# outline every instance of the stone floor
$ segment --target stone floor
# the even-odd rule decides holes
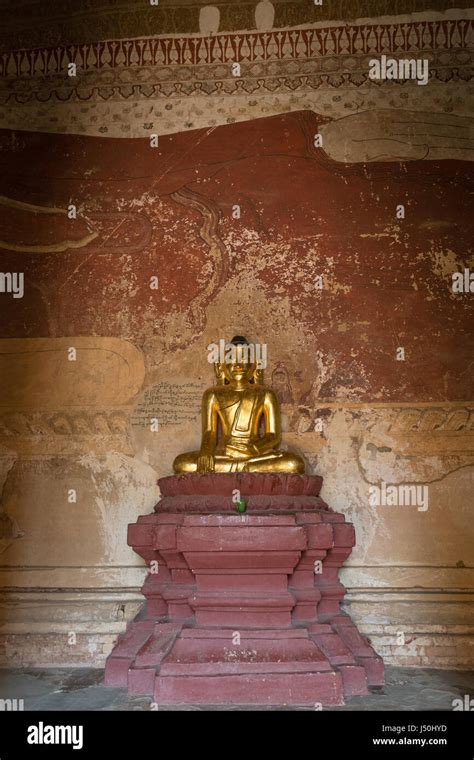
[[[125,689],[107,689],[102,685],[103,671],[96,669],[67,668],[63,669],[0,669],[0,699],[24,699],[24,710],[90,710],[137,711],[150,709],[150,700],[146,698],[130,698]],[[349,699],[344,707],[324,709],[373,711],[396,710],[453,710],[452,700],[468,694],[474,696],[474,672],[427,669],[399,668],[386,666],[386,685],[383,690],[365,697],[354,697]],[[191,705],[175,708],[163,707],[158,709],[198,710],[203,708]],[[215,710],[225,709],[238,710],[256,708],[237,706],[211,708]],[[280,707],[260,709],[305,709]]]

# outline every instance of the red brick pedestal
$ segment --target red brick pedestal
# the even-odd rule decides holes
[[[106,663],[105,683],[109,686],[127,686],[131,694],[150,695],[158,704],[335,705],[344,703],[344,696],[366,694],[368,687],[383,685],[383,663],[349,617],[339,610],[345,591],[337,576],[339,569],[350,554],[355,541],[353,526],[319,499],[322,478],[316,476],[236,473],[183,475],[160,479],[162,497],[153,514],[141,517],[129,527],[128,542],[151,568],[142,589],[147,603],[116,644]],[[247,502],[247,513],[237,514],[231,497],[236,488]]]

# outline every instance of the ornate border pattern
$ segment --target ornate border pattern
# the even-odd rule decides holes
[[[368,59],[383,54],[397,56],[407,55],[429,57],[432,77],[444,82],[454,79],[467,81],[472,78],[473,49],[472,44],[474,21],[466,19],[387,24],[341,25],[323,28],[280,30],[264,33],[221,34],[214,37],[157,37],[116,40],[88,44],[14,51],[0,55],[0,102],[21,104],[34,100],[44,102],[52,98],[60,101],[140,97],[173,96],[250,93],[263,88],[271,92],[279,90],[314,89],[327,84],[337,87],[348,82],[359,87],[368,81]],[[68,63],[76,63],[78,77],[67,77]],[[231,66],[235,61],[241,64],[240,76],[233,76]]]

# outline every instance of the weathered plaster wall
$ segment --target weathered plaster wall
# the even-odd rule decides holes
[[[0,150],[4,167],[0,182],[0,244],[3,272],[25,272],[24,298],[1,293],[0,397],[0,662],[13,664],[102,663],[115,635],[139,606],[143,566],[126,545],[126,524],[152,508],[158,496],[156,477],[169,474],[175,454],[199,445],[199,398],[212,379],[205,346],[239,332],[269,345],[267,379],[281,398],[286,443],[304,455],[311,471],[324,475],[323,498],[354,520],[359,542],[344,572],[352,614],[388,662],[463,667],[472,662],[473,537],[471,524],[474,447],[472,375],[472,293],[453,294],[451,274],[473,266],[471,196],[472,123],[469,76],[469,12],[457,9],[391,18],[384,16],[342,24],[336,14],[287,21],[299,26],[262,35],[231,25],[234,11],[221,14],[221,35],[208,36],[190,23],[161,38],[142,26],[139,41],[119,39],[131,30],[90,33],[67,41],[77,44],[78,79],[73,84],[63,69],[72,48],[54,39],[31,40],[35,27],[10,29],[17,46],[42,50],[3,55]],[[374,50],[431,55],[434,73],[428,85],[368,82],[366,65]],[[428,486],[428,510],[410,506],[371,506],[369,486],[380,484]],[[233,77],[229,65],[239,55],[243,76]],[[291,3],[279,3],[276,13],[294,13]],[[159,432],[150,432],[149,417],[159,418]],[[149,134],[159,133],[159,147],[151,148]],[[323,148],[313,147],[316,133],[323,134]],[[77,218],[67,218],[68,205],[76,205]],[[405,219],[395,217],[398,204],[405,205]],[[405,361],[396,361],[398,347],[405,348]]]

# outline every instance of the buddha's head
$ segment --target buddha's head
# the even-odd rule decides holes
[[[257,364],[253,361],[249,361],[249,344],[245,337],[240,336],[236,336],[231,340],[230,345],[235,347],[235,352],[233,349],[231,360],[224,363],[222,369],[225,378],[231,385],[244,385],[254,381],[257,368]]]

